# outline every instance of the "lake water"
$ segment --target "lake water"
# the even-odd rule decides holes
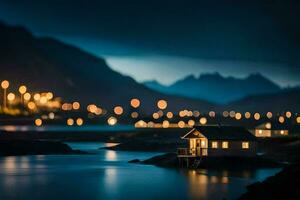
[[[124,199],[128,200],[135,199],[139,200],[146,199],[178,199],[182,200],[187,199],[223,199],[221,198],[233,199],[237,197],[245,191],[245,186],[253,182],[262,180],[278,172],[280,169],[263,169],[252,171],[200,170],[192,170],[188,171],[184,170],[166,169],[148,165],[131,164],[126,161],[137,158],[145,159],[158,154],[156,153],[134,152],[119,152],[108,150],[97,150],[104,143],[68,143],[75,149],[81,149],[96,153],[91,155],[66,155],[13,156],[0,158],[0,200],[57,200],[62,199],[66,200],[70,199],[75,200],[113,200]]]

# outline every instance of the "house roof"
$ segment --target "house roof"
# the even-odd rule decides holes
[[[205,137],[209,140],[236,140],[240,141],[244,140],[249,141],[255,141],[256,137],[249,132],[248,130],[243,127],[225,126],[195,126],[192,130],[182,137],[182,139],[197,138]]]

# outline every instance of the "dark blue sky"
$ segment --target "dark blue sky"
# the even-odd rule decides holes
[[[146,1],[136,0],[132,1],[68,0],[63,1],[55,0],[26,0],[1,0],[0,5],[0,19],[8,23],[26,26],[37,35],[43,35],[52,36],[78,46],[95,54],[104,56],[112,68],[122,73],[129,74],[139,81],[154,79],[166,84],[170,83],[188,74],[196,74],[217,71],[226,76],[235,76],[242,77],[255,72],[259,72],[282,85],[295,84],[300,84],[300,68],[298,59],[300,54],[300,29],[298,24],[300,4],[293,1],[265,0],[240,1],[236,0],[188,1]]]

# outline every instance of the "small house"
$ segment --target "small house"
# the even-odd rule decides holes
[[[224,126],[196,126],[190,131],[181,138],[187,141],[187,148],[178,148],[178,157],[184,157],[182,158],[192,157],[190,158],[207,156],[211,157],[216,156],[256,156],[256,137],[253,135],[246,129],[242,127]]]
[[[287,136],[289,133],[288,127],[282,124],[276,123],[271,124],[269,121],[268,123],[264,123],[259,125],[260,126],[255,127],[254,131],[253,131],[255,136],[258,137],[272,137]]]

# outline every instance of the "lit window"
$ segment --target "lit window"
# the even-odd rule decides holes
[[[284,130],[281,130],[280,133],[282,136],[284,134]]]
[[[242,142],[242,149],[249,149],[249,142]]]
[[[212,141],[212,148],[218,148],[218,142],[214,141],[213,143]]]
[[[222,147],[223,149],[227,149],[228,147],[228,143],[229,142],[226,141],[222,142]]]
[[[258,134],[262,134],[263,131],[261,130],[257,131],[260,133]]]
[[[201,142],[201,147],[205,147],[206,145],[205,141],[203,139]]]

